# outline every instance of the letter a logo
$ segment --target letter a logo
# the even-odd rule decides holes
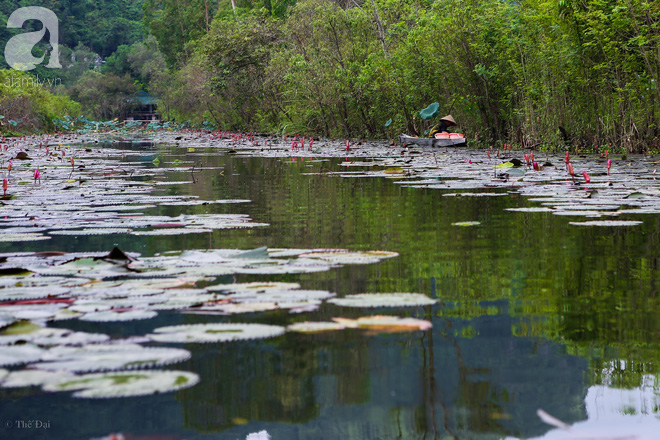
[[[21,28],[26,20],[40,20],[44,27],[39,31],[26,33],[12,37],[7,43],[5,47],[5,58],[7,62],[13,69],[25,71],[31,70],[44,61],[45,55],[40,58],[34,57],[31,52],[34,46],[44,38],[47,29],[49,31],[51,50],[49,62],[46,66],[48,68],[61,68],[59,61],[58,38],[58,19],[55,13],[47,8],[31,6],[17,9],[10,16],[7,23],[7,28]]]

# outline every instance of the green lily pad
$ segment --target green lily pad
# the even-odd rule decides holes
[[[200,343],[223,342],[256,339],[270,338],[278,336],[285,332],[285,328],[280,326],[257,324],[214,323],[212,324],[198,324],[174,326],[163,327],[155,329],[153,334],[146,335],[151,339],[157,342],[180,343]]]
[[[0,346],[28,342],[36,345],[43,346],[72,345],[81,345],[104,342],[109,340],[109,336],[104,334],[80,332],[76,332],[67,329],[42,327],[31,322],[25,321],[19,321],[4,329],[0,334]]]
[[[574,222],[568,222],[572,225],[583,226],[591,226],[614,227],[621,227],[634,226],[639,225],[644,223],[641,221],[635,221],[613,220],[607,221],[608,220],[596,221]]]
[[[16,388],[36,386],[42,386],[48,383],[52,383],[63,380],[65,378],[71,378],[75,377],[74,375],[63,371],[59,371],[55,372],[51,371],[33,370],[21,370],[17,371],[13,371],[6,376],[4,380],[0,380],[0,386],[4,388]]]
[[[351,252],[339,250],[338,251],[316,252],[306,253],[299,255],[299,258],[319,259],[334,264],[366,264],[377,263],[383,259],[392,258],[400,255],[396,252],[384,251]]]
[[[23,345],[0,347],[0,366],[12,366],[36,361],[40,359],[44,352],[44,350],[34,345],[28,344]]]
[[[334,321],[348,328],[353,328],[366,329],[377,332],[395,332],[421,330],[424,331],[433,327],[430,321],[413,318],[404,318],[393,316],[386,316],[378,315],[376,316],[361,317],[357,319],[339,318],[333,318]]]
[[[72,396],[79,398],[112,398],[160,394],[190,387],[199,382],[199,376],[195,373],[173,370],[167,371],[114,372],[79,375],[73,378],[66,377],[59,381],[45,384],[42,390],[51,392],[66,391],[76,391]]]
[[[365,293],[361,294],[349,295],[343,298],[334,298],[326,301],[339,306],[350,307],[407,307],[426,306],[435,304],[437,300],[430,298],[423,294],[415,293],[382,293],[372,294]]]
[[[79,318],[81,321],[102,322],[121,322],[150,319],[157,316],[157,312],[150,310],[131,310],[122,312],[118,312],[109,310],[100,312],[88,313]]]
[[[13,242],[34,241],[47,240],[52,238],[39,233],[4,233],[0,235],[0,242]]]
[[[252,282],[250,283],[245,283],[223,284],[208,287],[207,291],[228,292],[226,293],[233,292],[235,293],[240,292],[258,292],[263,293],[271,291],[280,291],[298,289],[300,288],[300,284],[296,283],[278,282]]]
[[[318,333],[328,331],[333,331],[342,330],[346,328],[344,325],[336,322],[314,322],[308,321],[306,322],[301,322],[292,324],[287,327],[287,331],[290,331],[302,333]]]
[[[173,364],[190,359],[190,352],[176,348],[147,348],[133,344],[126,345],[88,345],[80,347],[57,347],[50,350],[41,357],[42,361],[30,366],[39,369],[55,371],[60,370],[74,372],[91,372],[117,370],[136,369]]]

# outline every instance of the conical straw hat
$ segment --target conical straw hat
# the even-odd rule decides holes
[[[447,125],[458,125],[452,116],[453,115],[447,115],[440,119],[445,121],[449,124]]]

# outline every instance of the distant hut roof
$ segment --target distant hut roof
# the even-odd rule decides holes
[[[157,98],[145,91],[141,90],[136,93],[135,94],[133,99],[137,101],[140,105],[153,105],[157,104]]]

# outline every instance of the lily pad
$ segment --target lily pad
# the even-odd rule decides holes
[[[131,310],[123,312],[108,311],[88,313],[79,318],[81,321],[102,322],[123,322],[127,321],[151,319],[157,316],[157,312],[150,310]]]
[[[152,236],[181,235],[203,233],[210,233],[214,231],[212,229],[202,228],[194,228],[184,227],[182,228],[168,228],[156,229],[148,231],[140,231],[134,230],[130,232],[131,235],[144,236]]]
[[[4,233],[0,235],[0,242],[14,242],[33,241],[48,240],[52,238],[38,233]]]
[[[51,383],[63,380],[65,378],[73,378],[75,375],[62,371],[55,372],[51,371],[33,370],[25,370],[13,371],[1,382],[0,386],[4,388],[16,388],[36,386],[42,386],[48,383]]]
[[[110,337],[104,334],[80,332],[76,332],[67,329],[42,327],[31,322],[27,321],[19,321],[7,327],[0,332],[0,345],[7,345],[28,342],[41,346],[72,345],[82,345],[107,341]]]
[[[33,362],[39,360],[44,352],[44,350],[34,345],[27,344],[23,345],[0,347],[0,366],[10,366]]]
[[[226,292],[258,292],[263,293],[271,291],[279,291],[296,289],[300,289],[300,284],[296,283],[278,282],[253,282],[249,283],[245,283],[223,284],[207,287],[207,290],[211,291]]]
[[[199,376],[194,373],[174,370],[169,371],[111,372],[80,375],[73,378],[64,378],[57,382],[45,384],[42,390],[51,392],[64,391],[76,391],[72,396],[79,398],[111,398],[159,394],[174,391],[192,386],[199,382]]]
[[[635,221],[613,220],[605,220],[601,221],[597,221],[575,222],[568,222],[572,225],[583,226],[593,226],[616,227],[621,227],[634,226],[639,225],[643,223],[642,221]]]
[[[61,370],[73,372],[88,372],[135,369],[167,365],[184,361],[190,359],[190,353],[186,350],[174,348],[145,348],[139,345],[131,344],[123,345],[88,345],[81,347],[57,347],[50,350],[42,356],[42,361],[31,366],[35,368],[54,371]]]
[[[432,328],[432,322],[413,318],[402,318],[394,316],[389,316],[377,315],[375,316],[362,317],[357,319],[339,318],[333,318],[334,321],[348,328],[358,328],[367,329],[378,332],[395,332],[421,330],[424,331]]]
[[[466,227],[479,225],[482,223],[478,221],[465,221],[463,222],[458,222],[452,223],[453,226],[457,226]]]
[[[287,327],[287,331],[290,331],[304,333],[317,333],[321,332],[330,331],[342,330],[346,328],[343,324],[336,322],[316,322],[306,321],[292,324]]]
[[[214,323],[212,324],[198,324],[174,326],[163,327],[155,329],[153,334],[146,335],[151,339],[157,342],[180,343],[207,343],[269,338],[279,336],[285,332],[285,328],[273,325],[257,324]]]
[[[349,295],[343,298],[334,298],[326,301],[339,306],[350,307],[411,307],[433,305],[438,301],[423,294],[415,293],[390,293],[370,294],[364,293],[362,294]]]
[[[395,257],[399,255],[399,253],[387,251],[376,251],[354,252],[340,250],[335,251],[317,252],[306,253],[299,255],[299,258],[319,259],[334,264],[367,264],[376,263],[384,259]]]

